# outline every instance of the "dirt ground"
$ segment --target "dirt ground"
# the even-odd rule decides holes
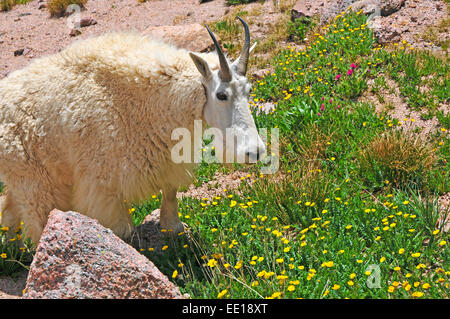
[[[402,127],[404,130],[413,131],[417,128],[419,129],[419,135],[425,139],[436,130],[439,125],[438,119],[434,116],[428,120],[424,120],[419,111],[416,111],[410,108],[407,102],[405,102],[401,95],[398,85],[395,81],[387,77],[386,81],[387,89],[381,89],[380,94],[383,98],[383,103],[381,103],[377,96],[371,92],[371,87],[373,86],[374,80],[368,80],[369,89],[359,98],[360,101],[372,104],[374,105],[377,112],[382,112],[386,111],[393,118],[398,119],[404,123]],[[446,114],[450,111],[448,105],[442,104],[438,109]],[[386,107],[389,105],[394,107],[391,109]],[[412,118],[414,122],[411,121]]]
[[[0,299],[19,298],[22,294],[25,287],[28,274],[28,271],[24,270],[24,271],[19,273],[18,275],[13,278],[9,277],[0,276]]]
[[[23,5],[17,5],[9,12],[0,12],[0,79],[12,71],[26,66],[31,59],[58,52],[74,41],[91,36],[113,31],[132,31],[143,32],[150,27],[167,25],[199,23],[216,20],[225,14],[228,8],[225,4],[225,0],[217,0],[199,4],[199,0],[155,1],[149,1],[141,3],[136,0],[104,0],[88,1],[85,9],[81,11],[81,18],[89,17],[95,20],[97,24],[82,28],[82,33],[77,37],[70,36],[72,17],[51,18],[47,8],[39,9],[41,2],[36,0]],[[15,51],[24,49],[23,55],[14,55]]]

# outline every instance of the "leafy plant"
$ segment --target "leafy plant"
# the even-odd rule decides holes
[[[391,184],[395,187],[405,187],[414,183],[417,187],[421,188],[425,182],[424,178],[432,169],[437,162],[437,158],[431,147],[418,138],[410,133],[405,133],[400,130],[394,130],[376,138],[361,151],[359,162],[360,176],[365,180],[368,185],[372,185],[381,186],[385,184]]]
[[[310,18],[305,17],[301,17],[301,18],[296,19],[293,21],[289,20],[287,23],[288,40],[293,42],[302,41],[304,40],[306,35],[308,31],[316,25],[312,22]]]
[[[230,5],[248,4],[247,3],[258,1],[256,0],[227,0],[227,4]]]
[[[47,7],[49,11],[51,16],[55,16],[58,17],[63,16],[66,12],[68,6],[73,4],[82,7],[87,3],[87,0],[48,0],[47,3]]]
[[[12,7],[16,5],[17,4],[24,4],[29,2],[31,0],[0,0],[0,7],[1,11],[8,11],[12,9]]]
[[[28,239],[24,241],[21,230],[21,227],[15,230],[11,230],[4,226],[0,225],[0,276],[9,276],[14,274],[21,270],[27,269],[27,268],[31,263],[34,251],[34,245]],[[14,237],[10,236],[14,233]]]

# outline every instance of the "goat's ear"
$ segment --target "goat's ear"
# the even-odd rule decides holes
[[[211,71],[207,63],[204,59],[197,55],[191,52],[189,54],[194,63],[198,70],[202,75],[205,79],[209,79],[211,76]]]

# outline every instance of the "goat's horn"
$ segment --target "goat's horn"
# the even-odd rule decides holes
[[[231,71],[229,67],[228,63],[224,55],[222,50],[217,41],[214,35],[210,29],[207,25],[205,25],[209,34],[213,41],[216,49],[220,64],[220,69],[221,73],[220,76],[222,81],[225,82],[230,82],[232,77]]]
[[[247,69],[248,62],[250,49],[250,35],[249,28],[247,24],[243,19],[238,16],[237,18],[240,20],[244,27],[245,31],[245,40],[241,54],[238,61],[236,69],[238,74],[245,76]]]

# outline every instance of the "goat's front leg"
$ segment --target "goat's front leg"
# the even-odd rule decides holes
[[[176,196],[177,192],[176,189],[167,189],[163,191],[163,195],[161,207],[160,212],[160,224],[162,229],[166,229],[169,233],[175,235],[179,233],[184,231],[184,227],[182,223],[179,218],[178,211],[178,204]]]

